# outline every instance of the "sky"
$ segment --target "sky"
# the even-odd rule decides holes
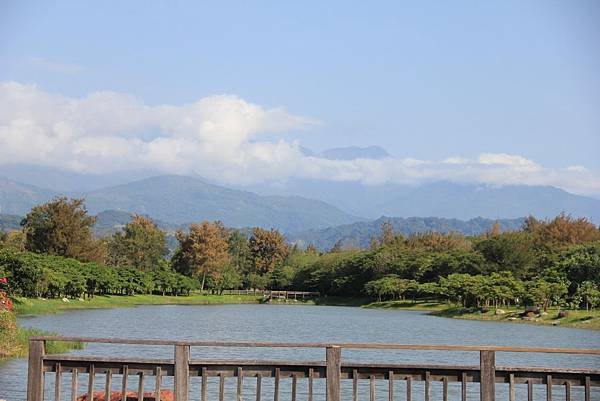
[[[553,185],[580,194],[600,196],[600,1],[545,1],[313,2],[249,1],[245,2],[47,1],[4,1],[0,2],[0,164],[28,163],[98,174],[132,168],[149,168],[170,173],[197,174],[226,183],[241,184],[298,177],[332,180],[357,180],[367,184],[423,182],[434,179],[496,184]],[[303,154],[302,146],[316,151],[351,145],[384,147],[394,158],[379,160],[332,161]]]

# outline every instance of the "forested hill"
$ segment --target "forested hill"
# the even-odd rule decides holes
[[[321,228],[359,221],[364,219],[349,214],[327,203],[298,196],[262,196],[251,192],[232,189],[208,183],[197,178],[172,175],[167,175],[132,182],[125,184],[88,192],[65,194],[72,197],[85,199],[87,209],[92,215],[108,210],[147,215],[155,219],[178,225],[205,220],[219,220],[229,227],[237,227],[257,226],[267,228],[276,228],[283,232],[299,231],[309,228]],[[0,177],[0,213],[19,215],[25,215],[34,206],[45,202],[64,193],[36,187]]]
[[[432,217],[419,217],[401,218],[383,216],[376,220],[368,222],[361,222],[322,229],[309,230],[287,235],[288,240],[301,246],[306,246],[312,243],[317,249],[325,251],[331,249],[339,240],[343,248],[365,248],[369,246],[371,239],[380,235],[382,224],[387,221],[391,223],[395,232],[405,235],[428,232],[439,232],[443,233],[458,232],[468,236],[474,236],[490,230],[495,222],[499,223],[501,231],[511,231],[518,230],[523,226],[524,218],[494,220],[482,218],[476,218],[465,221],[463,220]]]

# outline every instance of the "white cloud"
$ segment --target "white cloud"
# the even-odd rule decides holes
[[[298,141],[285,140],[285,134],[306,129],[318,123],[314,119],[293,115],[281,108],[264,108],[236,96],[224,95],[205,97],[191,104],[150,106],[129,95],[106,91],[92,93],[82,98],[71,98],[50,94],[34,86],[5,81],[0,84],[0,164],[26,163],[50,166],[83,172],[103,173],[131,169],[146,168],[167,173],[189,174],[193,173],[225,183],[242,184],[293,177],[343,181],[360,181],[367,184],[396,183],[415,183],[434,180],[448,180],[503,185],[516,184],[557,186],[577,193],[600,194],[600,177],[580,166],[570,166],[560,169],[547,168],[522,156],[503,153],[482,153],[475,160],[456,155],[440,161],[411,159],[380,159],[330,160],[304,154]],[[280,139],[274,142],[265,139],[263,134],[281,134]]]

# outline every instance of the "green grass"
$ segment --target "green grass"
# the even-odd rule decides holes
[[[521,319],[517,314],[521,311],[514,308],[501,308],[507,312],[497,316],[492,308],[486,313],[482,313],[476,310],[460,308],[443,303],[431,301],[392,301],[374,302],[369,298],[358,298],[330,296],[304,300],[272,301],[272,303],[287,304],[345,306],[388,309],[427,311],[436,316],[465,319],[553,325],[600,330],[600,311],[570,310],[567,317],[561,319],[557,317],[558,311],[554,309],[548,311],[548,314],[532,320]],[[73,309],[83,309],[129,307],[141,305],[163,305],[170,304],[191,305],[238,304],[258,303],[262,302],[262,297],[254,295],[209,295],[193,294],[189,296],[170,296],[148,295],[118,296],[97,296],[90,300],[70,299],[68,303],[58,299],[38,299],[16,298],[15,309],[19,315],[37,315],[58,313]]]
[[[404,301],[396,300],[394,301],[377,301],[368,303],[362,306],[366,308],[391,309],[395,309],[427,311],[440,311],[447,307],[447,304],[434,301]]]
[[[554,325],[562,327],[567,327],[589,329],[600,330],[600,310],[587,311],[583,310],[567,310],[567,317],[563,318],[558,318],[558,309],[549,309],[547,313],[532,319],[522,319],[519,314],[524,309],[518,309],[514,307],[500,308],[507,313],[497,315],[494,308],[490,308],[489,312],[483,313],[472,308],[452,307],[448,307],[431,313],[434,315],[444,317],[475,320],[496,321],[545,325]]]
[[[34,328],[26,328],[18,327],[16,323],[16,318],[14,313],[4,312],[0,314],[0,359],[27,356],[29,337],[55,335],[57,334]],[[46,352],[50,354],[63,353],[73,349],[82,349],[84,344],[76,342],[62,342],[48,341],[46,344]]]
[[[227,304],[258,303],[262,297],[251,295],[206,295],[194,294],[189,296],[134,295],[130,296],[118,296],[114,295],[104,296],[96,296],[91,299],[80,300],[76,299],[69,299],[69,302],[65,302],[61,299],[23,298],[16,298],[15,303],[15,311],[20,315],[33,315],[52,314],[75,309],[92,309],[105,308],[128,307],[143,305],[168,305],[172,304],[189,305]]]
[[[14,357],[21,357],[27,355],[28,343],[30,337],[45,336],[57,336],[57,333],[49,332],[40,329],[19,327],[17,330],[17,334],[18,354]],[[66,352],[73,349],[84,349],[84,344],[80,342],[46,341],[46,354],[58,354]]]

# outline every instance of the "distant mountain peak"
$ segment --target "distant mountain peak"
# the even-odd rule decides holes
[[[384,149],[378,146],[361,147],[353,146],[341,147],[328,149],[321,152],[317,155],[320,157],[332,160],[343,160],[366,159],[373,159],[377,160],[391,157],[391,155]]]

